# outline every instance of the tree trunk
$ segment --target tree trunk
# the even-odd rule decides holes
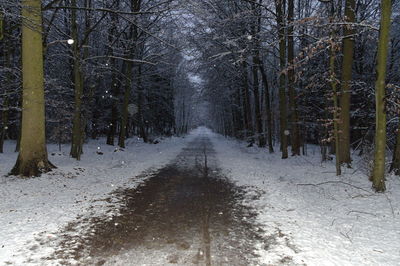
[[[81,134],[80,143],[81,155],[83,152],[83,146],[86,134],[88,136],[88,130],[87,126],[88,122],[88,115],[90,111],[90,105],[91,101],[94,96],[96,87],[94,85],[87,89],[87,85],[84,66],[80,66],[81,73],[80,73],[82,93],[82,102],[84,95],[84,91],[86,91],[87,100],[84,104],[82,109],[81,128]],[[82,58],[82,62],[85,62],[87,58],[89,58],[90,54],[89,45],[89,40],[91,29],[91,21],[90,14],[92,6],[92,0],[85,0],[85,9],[86,7],[85,16],[85,26],[84,37],[82,42],[83,54]]]
[[[142,140],[146,143],[148,142],[148,138],[145,130],[146,126],[144,115],[144,107],[145,105],[144,98],[145,100],[144,95],[143,88],[141,83],[141,79],[142,69],[141,65],[139,65],[138,70],[138,112],[139,118],[140,136],[144,139]]]
[[[260,49],[258,32],[260,32],[260,28],[261,18],[260,9],[256,6],[254,1],[252,4],[252,9],[254,17],[253,22],[252,28],[253,40],[253,50],[254,48],[252,59],[253,91],[254,100],[255,118],[255,124],[258,137],[258,147],[265,147],[265,139],[263,131],[262,118],[260,103],[261,101],[259,89],[259,80],[258,71],[260,62],[259,61],[259,49]]]
[[[109,125],[109,128],[107,136],[107,140],[106,144],[114,146],[114,141],[117,128],[118,114],[119,94],[119,84],[117,84],[117,80],[115,70],[113,70],[112,77],[112,85],[111,93],[112,97],[111,118]],[[115,69],[116,67],[115,62],[115,58],[111,60],[111,64]]]
[[[45,111],[44,88],[43,52],[42,33],[41,0],[22,0],[22,67],[23,89],[22,114],[22,123],[20,152],[16,163],[10,174],[21,175],[26,177],[37,176],[42,173],[50,171],[54,167],[48,160],[46,145],[45,128]]]
[[[256,128],[258,136],[258,146],[261,147],[265,147],[265,140],[263,132],[262,122],[262,118],[260,104],[259,82],[258,77],[258,62],[256,58],[258,58],[259,57],[255,56],[253,58],[252,75],[253,73],[253,92],[254,96],[255,112],[255,120]]]
[[[126,70],[125,75],[126,75],[126,79],[124,99],[122,108],[121,121],[121,128],[119,138],[119,144],[118,144],[121,148],[125,148],[125,141],[128,129],[128,120],[129,116],[128,109],[131,93],[132,85],[133,64],[131,60],[125,63]],[[137,56],[137,49],[138,29],[137,22],[135,18],[135,24],[131,25],[130,32],[130,42],[128,50],[128,60],[133,59],[136,54]],[[131,0],[131,8],[132,12],[139,12],[141,8],[141,0]]]
[[[285,3],[285,0],[276,0],[277,22],[278,27],[279,43],[280,67],[281,72],[279,74],[279,98],[280,120],[280,133],[281,143],[282,159],[288,158],[288,143],[287,120],[287,110],[286,87],[286,78],[284,73],[283,73],[286,67],[286,48],[285,29],[284,16],[283,12]]]
[[[337,176],[341,175],[341,170],[340,151],[339,147],[340,143],[339,136],[339,119],[338,108],[339,108],[338,104],[337,85],[337,81],[335,67],[335,59],[337,47],[335,40],[336,35],[334,29],[331,35],[332,37],[330,46],[331,50],[330,58],[329,63],[330,75],[330,79],[332,91],[333,103],[333,118],[334,132],[333,132],[335,144],[335,148],[336,158],[335,162],[336,168],[336,174]],[[331,15],[333,19],[335,13],[332,11]],[[332,7],[333,10],[333,4]]]
[[[82,116],[82,108],[83,86],[80,52],[77,20],[76,9],[73,8],[71,11],[71,36],[74,41],[72,45],[73,63],[73,70],[74,92],[74,110],[72,132],[72,138],[71,149],[70,153],[71,157],[80,160],[81,155],[83,151],[82,148],[83,141]],[[71,6],[76,8],[76,0],[71,0]]]
[[[9,104],[8,96],[5,96],[4,100],[3,101],[2,121],[2,126],[0,134],[0,153],[4,153],[3,152],[4,141],[7,133],[8,123]]]
[[[4,38],[4,15],[1,11],[0,13],[0,40],[1,42]]]
[[[18,132],[17,141],[15,148],[15,152],[19,152],[20,150],[22,132],[22,112],[23,111],[19,112],[19,118],[18,116],[19,123],[17,129]],[[19,96],[18,103],[18,108],[19,106],[22,110],[23,99],[23,95],[19,94],[17,95]]]
[[[298,115],[296,97],[295,83],[294,62],[294,39],[293,35],[294,31],[293,21],[294,13],[294,0],[288,0],[288,30],[287,34],[288,38],[288,61],[289,65],[288,76],[289,101],[291,135],[292,156],[300,155],[300,140],[298,124]]]
[[[107,144],[113,146],[116,133],[117,129],[119,96],[119,87],[120,85],[117,79],[116,71],[117,67],[115,58],[110,58],[110,64],[112,68],[112,81],[111,88],[112,86],[111,92],[112,100],[111,115],[111,119],[109,123],[109,128],[107,136]],[[111,22],[112,24],[109,31],[109,39],[108,37],[110,51],[109,52],[111,56],[114,56],[114,43],[118,21],[118,14],[110,14],[111,18]],[[116,1],[116,9],[119,9],[119,1]]]
[[[9,88],[8,87],[10,84],[11,80],[11,76],[9,72],[7,70],[6,77],[5,87],[6,86],[5,92],[5,96],[3,100],[2,115],[2,125],[0,133],[0,153],[3,153],[4,140],[5,140],[7,133],[8,129],[9,111],[9,103],[8,92]],[[10,68],[11,66],[11,43],[8,38],[7,40],[6,38],[5,51],[5,68]],[[6,29],[3,31],[7,31],[5,23],[6,22],[2,22],[3,25],[0,25],[1,26],[1,30]],[[3,21],[2,19],[2,15],[0,12],[0,20]]]
[[[269,152],[272,153],[274,152],[273,145],[273,141],[272,134],[273,136],[272,116],[271,105],[270,94],[267,76],[265,72],[263,64],[260,59],[260,64],[259,66],[262,79],[264,85],[265,93],[264,91],[265,103],[265,110],[267,118],[267,135]]]
[[[243,139],[243,135],[242,133],[244,129],[244,121],[243,107],[241,97],[242,99],[241,93],[241,89],[239,86],[236,90],[235,97],[235,103],[236,109],[235,107],[236,113],[236,130],[239,137],[239,138]]]
[[[129,116],[128,109],[130,98],[132,86],[132,69],[133,65],[131,61],[130,61],[125,64],[126,71],[125,69],[125,73],[126,76],[125,81],[125,91],[123,103],[122,108],[121,122],[120,124],[121,128],[120,129],[119,140],[118,144],[121,148],[125,148],[125,141],[127,133],[128,121]]]
[[[385,84],[388,47],[390,33],[391,5],[391,0],[381,0],[381,17],[377,61],[377,78],[375,87],[376,93],[376,121],[375,144],[375,155],[372,176],[373,188],[378,192],[382,192],[386,189],[384,176],[385,172],[385,159],[386,137],[386,122],[385,99],[386,86]]]
[[[243,86],[244,93],[243,98],[244,104],[243,102],[244,107],[245,125],[246,132],[245,136],[248,141],[253,142],[253,127],[250,102],[250,93],[249,89],[248,80],[247,65],[245,61],[243,61],[243,66],[242,64],[243,70],[243,80],[244,88]]]
[[[351,87],[352,71],[354,48],[354,36],[353,36],[355,32],[352,25],[346,25],[344,28],[343,51],[342,76],[341,92],[340,103],[341,110],[340,114],[341,118],[340,135],[340,155],[341,163],[345,163],[350,166],[351,162],[350,149],[350,116],[351,94]],[[346,0],[345,7],[345,23],[355,23],[355,0]]]
[[[392,172],[392,170],[395,174],[400,176],[400,120],[398,123],[398,127],[396,137],[396,141],[394,149],[392,163],[391,162],[390,172]]]

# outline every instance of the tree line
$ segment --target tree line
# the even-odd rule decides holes
[[[140,136],[146,142],[153,142],[155,136],[187,133],[189,118],[175,119],[182,111],[180,103],[183,90],[190,90],[191,85],[187,77],[181,73],[186,70],[180,67],[180,63],[185,61],[180,51],[179,37],[174,36],[173,11],[178,3],[171,0],[164,1],[158,0],[26,0],[19,1],[6,0],[0,6],[1,36],[0,40],[1,52],[1,105],[0,152],[3,152],[4,139],[16,139],[19,157],[10,174],[26,176],[35,176],[48,171],[55,167],[48,159],[46,147],[46,140],[60,143],[71,142],[70,156],[79,160],[84,151],[84,144],[87,139],[106,135],[107,144],[125,148],[126,138],[135,135]]]
[[[353,153],[373,157],[370,176],[375,190],[381,192],[385,190],[385,178],[386,156],[391,152],[390,171],[400,175],[399,67],[400,63],[400,30],[399,2],[395,0],[195,0],[3,0],[0,12],[1,109],[0,152],[5,139],[17,139],[18,160],[11,173],[16,175],[31,176],[46,172],[55,167],[47,160],[46,139],[58,143],[71,142],[70,156],[79,160],[87,139],[105,136],[107,144],[124,148],[128,137],[138,135],[146,142],[151,142],[156,135],[186,134],[191,127],[206,125],[223,134],[246,140],[249,144],[267,148],[272,153],[279,149],[283,159],[307,154],[307,142],[320,145],[323,160],[336,159],[336,174],[341,175],[341,167],[352,167]]]
[[[336,172],[340,175],[342,166],[351,167],[353,152],[365,156],[373,155],[373,163],[370,177],[375,191],[385,191],[385,159],[389,148],[393,155],[389,170],[400,175],[399,90],[399,36],[399,1],[381,0],[237,0],[215,1],[210,0],[200,3],[190,0],[192,12],[197,16],[197,24],[192,35],[192,47],[202,55],[199,61],[202,65],[207,91],[204,96],[210,102],[213,115],[211,127],[223,134],[247,140],[249,144],[267,148],[273,153],[277,141],[283,159],[307,153],[307,143],[320,144],[323,161],[336,157]]]

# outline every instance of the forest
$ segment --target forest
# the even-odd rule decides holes
[[[80,167],[91,156],[108,160],[104,150],[141,156],[141,150],[129,149],[130,144],[147,146],[142,152],[161,153],[165,140],[177,138],[190,138],[191,134],[215,134],[244,144],[243,149],[262,151],[279,156],[281,168],[293,166],[293,157],[302,160],[317,155],[317,164],[332,166],[335,178],[345,178],[363,168],[363,177],[370,185],[361,189],[386,194],[387,187],[396,187],[400,177],[400,2],[395,0],[14,0],[0,0],[0,154],[5,163],[1,164],[4,181],[16,176],[20,183],[42,175],[58,175],[63,171],[55,157],[68,147],[64,160],[75,160],[73,164]],[[208,141],[203,141],[206,171]],[[354,189],[359,186],[344,179],[337,179],[346,184]],[[305,174],[303,182],[313,182]],[[393,217],[397,209],[390,203]]]
[[[338,175],[342,164],[351,167],[353,153],[365,154],[374,153],[374,163],[371,178],[376,191],[385,191],[384,179],[386,148],[393,154],[389,170],[400,174],[399,95],[399,51],[400,35],[396,30],[400,21],[397,1],[296,1],[200,1],[93,1],[24,1],[18,3],[3,0],[1,18],[2,101],[0,151],[5,139],[18,139],[16,150],[22,152],[12,173],[31,177],[54,167],[46,159],[45,134],[50,142],[71,142],[71,156],[79,161],[86,139],[107,136],[107,144],[124,147],[126,138],[137,134],[145,143],[160,135],[183,134],[198,125],[206,125],[223,134],[243,139],[274,152],[274,143],[279,142],[283,158],[305,154],[305,143],[320,144],[323,161],[335,154]],[[23,111],[32,108],[24,117]]]

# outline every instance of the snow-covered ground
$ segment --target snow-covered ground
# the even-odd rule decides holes
[[[377,194],[373,192],[362,162],[356,162],[353,169],[344,169],[345,175],[336,178],[334,162],[322,163],[318,147],[308,146],[308,155],[282,160],[279,152],[270,155],[267,150],[253,147],[248,149],[245,143],[209,133],[214,144],[222,171],[239,185],[248,187],[249,193],[261,195],[258,201],[248,200],[247,204],[256,207],[260,213],[259,219],[266,231],[265,238],[269,240],[267,246],[260,244],[258,252],[261,257],[261,262],[267,265],[277,265],[292,261],[296,263],[310,265],[400,265],[400,178],[393,176],[388,177],[386,194]]]
[[[140,139],[127,139],[127,149],[121,150],[105,144],[105,139],[91,141],[84,146],[84,152],[80,162],[69,157],[69,145],[63,145],[60,153],[57,145],[48,145],[49,160],[59,168],[38,178],[26,179],[5,176],[11,169],[16,161],[17,153],[13,152],[15,148],[15,142],[5,142],[5,153],[0,155],[0,225],[0,266],[12,261],[14,265],[25,265],[27,256],[31,252],[36,259],[49,254],[54,250],[50,248],[32,251],[27,250],[38,236],[44,236],[50,239],[55,237],[53,233],[75,219],[78,215],[91,216],[104,214],[112,208],[112,203],[103,200],[111,192],[120,187],[134,187],[143,181],[145,177],[132,179],[148,168],[160,168],[176,157],[179,152],[190,138],[169,138],[163,140],[158,144],[144,144]]]
[[[333,161],[321,164],[318,147],[309,146],[308,155],[282,160],[279,153],[269,154],[267,150],[253,147],[248,148],[245,143],[217,135],[204,128],[199,128],[185,138],[163,139],[159,145],[145,144],[138,140],[129,139],[127,149],[121,151],[104,144],[104,139],[86,144],[82,161],[78,162],[68,156],[69,146],[63,146],[60,154],[56,145],[48,145],[50,160],[59,168],[39,178],[21,180],[14,177],[4,177],[15,162],[17,154],[12,152],[15,143],[7,142],[5,154],[0,154],[0,246],[0,266],[10,261],[17,265],[22,265],[28,254],[38,256],[50,254],[54,249],[28,250],[30,245],[38,235],[51,239],[56,236],[52,234],[80,215],[90,216],[103,214],[113,208],[112,203],[102,200],[118,187],[135,187],[146,177],[131,179],[149,168],[160,168],[174,158],[187,143],[196,136],[205,134],[210,137],[216,150],[219,166],[225,174],[239,185],[245,187],[249,194],[245,203],[255,208],[259,213],[258,219],[265,231],[264,242],[257,247],[262,265],[298,264],[317,265],[400,265],[400,181],[398,177],[390,176],[387,183],[388,191],[384,194],[377,194],[373,192],[363,163],[355,161],[353,169],[344,169],[345,175],[336,178]]]

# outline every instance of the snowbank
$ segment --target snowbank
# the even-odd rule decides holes
[[[0,266],[10,261],[16,265],[23,265],[28,253],[32,253],[36,257],[42,257],[53,250],[40,249],[40,251],[28,250],[29,244],[34,242],[35,237],[46,235],[49,239],[56,237],[52,234],[80,215],[88,216],[101,215],[113,207],[112,202],[107,202],[103,200],[111,192],[119,187],[135,187],[146,177],[131,179],[149,168],[160,168],[174,158],[185,145],[188,139],[180,138],[169,138],[163,140],[158,144],[144,144],[140,139],[128,139],[126,149],[122,150],[105,144],[105,139],[91,141],[84,146],[84,153],[80,162],[69,157],[69,145],[63,145],[60,153],[57,145],[48,145],[49,158],[58,168],[53,171],[38,178],[26,179],[4,176],[12,169],[18,154],[13,152],[16,143],[6,142],[4,154],[0,154],[0,225]]]
[[[312,265],[400,265],[400,179],[391,175],[387,183],[388,191],[384,194],[373,193],[367,175],[358,169],[356,164],[354,169],[344,169],[344,175],[336,178],[334,162],[321,164],[318,147],[309,147],[308,156],[292,157],[286,160],[281,160],[279,152],[270,155],[266,149],[247,148],[245,143],[225,138],[215,134],[209,133],[213,141],[223,172],[239,185],[246,186],[250,194],[262,196],[256,201],[248,200],[248,204],[259,210],[259,222],[264,225],[266,244],[260,244],[258,252],[261,256],[261,262],[269,265],[286,264],[290,262]]]

